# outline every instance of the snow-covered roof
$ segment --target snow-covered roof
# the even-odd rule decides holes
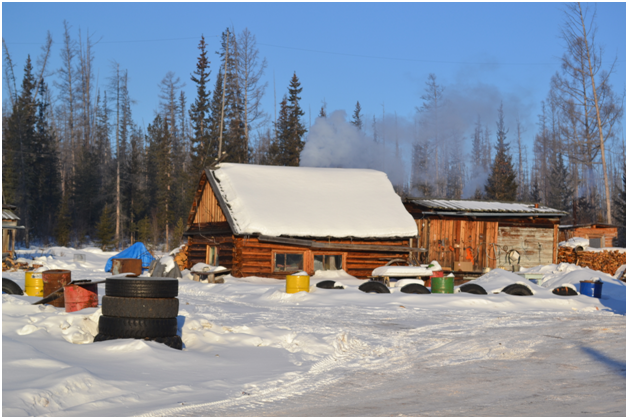
[[[220,196],[228,208],[227,217],[235,234],[260,234],[273,236],[314,237],[336,237],[377,238],[412,237],[418,235],[417,227],[412,217],[405,209],[400,198],[395,192],[385,173],[373,170],[361,169],[292,167],[223,163],[217,169],[207,170],[209,176],[213,176],[217,182],[212,181],[216,194]]]
[[[431,199],[410,199],[409,201],[418,205],[432,209],[439,210],[443,210],[457,212],[483,212],[516,213],[551,215],[562,215],[566,214],[565,212],[540,205],[536,209],[534,204],[491,201],[463,200]]]

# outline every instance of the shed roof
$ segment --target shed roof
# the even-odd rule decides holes
[[[13,211],[9,209],[3,208],[2,211],[2,220],[14,220],[16,221],[21,219],[13,212]]]
[[[405,209],[400,198],[395,192],[385,173],[373,170],[357,169],[292,167],[223,163],[218,168],[205,170],[217,196],[227,211],[227,218],[235,234],[260,234],[272,236],[313,237],[334,237],[378,238],[411,237],[418,235],[417,227],[412,217]]]
[[[441,211],[445,211],[463,214],[466,213],[484,213],[523,214],[527,215],[532,214],[543,216],[561,216],[566,215],[566,212],[539,205],[536,209],[534,204],[506,202],[492,201],[464,200],[430,199],[408,199],[409,202],[431,209]]]

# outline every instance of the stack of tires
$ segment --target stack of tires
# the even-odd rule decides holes
[[[123,338],[145,339],[163,343],[175,349],[182,349],[181,337],[177,335],[177,318],[179,306],[179,300],[175,298],[178,294],[178,280],[170,278],[146,277],[127,277],[125,278],[107,278],[105,286],[105,295],[102,299],[102,314],[99,321],[99,334],[95,337],[94,342]]]

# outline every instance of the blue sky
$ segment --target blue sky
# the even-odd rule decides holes
[[[559,36],[563,17],[560,3],[115,3],[6,3],[2,5],[2,35],[8,45],[20,79],[27,54],[37,57],[49,29],[54,41],[50,70],[58,69],[64,18],[72,25],[72,36],[77,39],[79,27],[84,36],[89,30],[93,40],[100,40],[94,48],[97,82],[102,89],[110,73],[113,59],[129,72],[129,91],[136,103],[133,108],[134,121],[144,126],[151,122],[158,104],[159,84],[168,71],[172,71],[186,83],[185,90],[190,104],[194,97],[194,84],[189,80],[198,56],[197,47],[201,34],[205,35],[211,54],[212,88],[218,65],[218,38],[227,26],[233,26],[237,34],[246,27],[256,36],[260,53],[269,62],[264,79],[269,83],[263,103],[267,112],[273,114],[273,77],[276,82],[277,102],[285,92],[294,71],[303,86],[302,99],[306,123],[313,122],[324,100],[329,112],[342,108],[350,115],[358,99],[366,117],[381,116],[383,103],[387,114],[409,119],[421,102],[421,96],[428,73],[435,73],[440,83],[446,88],[485,98],[478,112],[493,129],[499,103],[503,100],[507,124],[513,133],[515,116],[519,116],[526,128],[525,139],[530,143],[534,135],[541,102],[547,96],[551,77],[559,68],[559,58],[563,53],[563,43]],[[616,69],[612,79],[616,92],[623,93],[626,82],[626,6],[623,2],[597,4],[598,45],[604,45],[607,64],[617,57]],[[471,103],[469,113],[476,112]]]

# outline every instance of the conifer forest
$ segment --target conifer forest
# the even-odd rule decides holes
[[[16,212],[25,228],[18,239],[24,247],[34,243],[79,247],[93,242],[104,249],[122,249],[139,240],[151,248],[166,251],[180,245],[202,170],[218,161],[270,165],[298,166],[313,124],[307,122],[300,94],[309,86],[300,84],[298,68],[289,80],[276,80],[274,109],[263,109],[260,102],[269,89],[264,77],[268,64],[257,44],[255,35],[246,29],[237,33],[230,27],[221,33],[219,51],[210,51],[204,36],[198,39],[196,66],[186,74],[176,74],[164,68],[153,120],[141,127],[132,114],[134,92],[128,90],[129,71],[122,63],[112,62],[109,68],[94,69],[94,40],[65,22],[63,39],[48,39],[24,62],[13,62],[9,45],[3,40],[3,80],[9,97],[3,101],[2,128],[2,179],[3,203],[17,206]],[[524,131],[520,122],[508,127],[504,120],[509,110],[501,102],[493,103],[498,120],[483,120],[478,116],[467,130],[451,124],[456,99],[434,73],[429,74],[415,108],[407,111],[412,115],[411,152],[401,157],[408,163],[404,180],[395,182],[395,189],[401,196],[461,199],[480,199],[537,203],[568,212],[561,224],[607,223],[625,226],[626,144],[624,120],[625,86],[611,86],[608,75],[613,71],[613,57],[596,44],[586,25],[581,25],[579,5],[569,5],[566,10],[573,20],[564,24],[562,35],[564,52],[541,105],[532,143],[522,141]],[[352,129],[372,143],[384,143],[400,154],[395,133],[384,120],[389,114],[364,115],[359,98],[354,98],[355,108],[348,112]],[[60,55],[62,67],[49,68],[50,54]],[[186,97],[182,83],[194,84],[195,97]],[[329,117],[325,104],[316,113],[316,120]],[[107,82],[94,85],[96,71]],[[625,227],[617,244],[625,247]]]

